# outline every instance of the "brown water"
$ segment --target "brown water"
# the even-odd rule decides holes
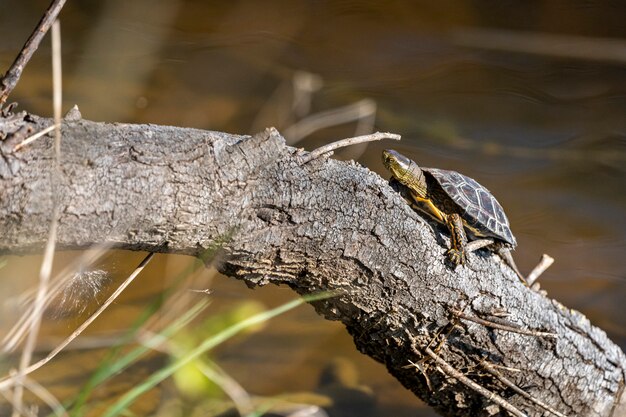
[[[224,3],[196,1],[70,1],[62,15],[65,108],[77,102],[85,119],[166,124],[250,134],[270,125],[285,131],[305,116],[369,100],[360,107],[364,112],[376,104],[375,129],[403,134],[403,142],[392,146],[424,165],[457,170],[477,179],[495,194],[507,212],[519,244],[515,255],[521,269],[528,272],[545,252],[557,260],[540,280],[550,296],[582,312],[626,349],[626,61],[626,8],[623,2],[543,1],[524,7],[494,1],[411,2],[344,1],[330,2],[297,1]],[[219,364],[254,395],[272,395],[316,389],[320,370],[336,357],[347,357],[359,369],[360,383],[370,387],[379,406],[368,410],[375,416],[434,415],[386,374],[384,367],[357,353],[342,326],[319,319],[308,306],[274,320],[265,330],[229,345],[215,356]],[[122,299],[95,324],[89,335],[118,330],[157,294],[187,259],[159,256]],[[6,69],[48,2],[44,1],[0,0],[0,68]],[[30,64],[12,98],[23,108],[42,115],[51,114],[50,48],[44,44]],[[13,296],[37,279],[39,257],[11,258],[0,272],[3,330],[15,319],[11,309]],[[75,381],[48,384],[57,396],[70,395],[83,380],[76,375],[93,368],[98,349],[69,352],[58,365],[38,374],[41,379]],[[213,278],[214,298],[213,313],[236,301],[254,299],[273,306],[294,296],[288,290],[272,287],[251,291],[229,278]],[[316,131],[296,144],[308,149],[368,129],[368,118],[360,123],[349,122]],[[140,255],[114,252],[103,266],[117,283],[139,261]],[[374,143],[365,148],[337,153],[340,158],[360,156],[358,161],[383,175],[379,151],[390,143]],[[52,344],[81,321],[75,317],[64,321],[46,320],[44,342]],[[145,413],[170,396],[158,391],[144,401]],[[319,83],[312,94],[293,86],[309,78]],[[126,390],[127,380],[110,387],[113,393]],[[343,411],[356,410],[360,401],[347,401]],[[80,256],[73,253],[60,256],[59,265]],[[291,107],[295,96],[304,98],[295,111]],[[142,374],[158,364],[147,362]]]

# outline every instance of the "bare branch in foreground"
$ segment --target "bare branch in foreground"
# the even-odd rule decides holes
[[[53,0],[35,29],[25,44],[15,60],[9,69],[0,80],[0,110],[6,101],[18,82],[25,67],[38,47],[41,41],[56,19],[64,5],[66,0]]]

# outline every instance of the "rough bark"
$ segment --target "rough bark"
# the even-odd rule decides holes
[[[584,316],[523,285],[498,257],[483,249],[469,256],[469,265],[454,269],[446,264],[444,254],[447,243],[445,231],[419,217],[381,177],[359,164],[320,159],[302,165],[296,153],[273,128],[252,137],[191,129],[149,125],[107,124],[81,120],[66,120],[63,125],[61,175],[53,175],[53,142],[47,136],[15,153],[12,149],[30,125],[35,132],[51,124],[51,120],[22,116],[0,120],[0,199],[0,253],[22,254],[40,250],[46,242],[54,199],[60,206],[58,248],[85,248],[97,242],[113,242],[118,248],[200,256],[208,249],[222,245],[224,255],[219,267],[224,274],[244,280],[248,285],[285,284],[300,294],[339,290],[340,295],[314,304],[319,313],[328,319],[343,322],[359,350],[382,362],[401,383],[446,416],[507,416],[507,412],[454,378],[448,377],[426,352],[427,347],[459,371],[530,416],[550,415],[480,368],[481,360],[521,370],[515,373],[500,367],[501,373],[536,398],[568,416],[625,416],[623,388],[626,371],[625,354]],[[450,310],[464,308],[467,315],[489,318],[503,311],[509,314],[506,320],[524,328],[557,333],[557,338],[530,336],[490,328],[462,319],[455,319]]]

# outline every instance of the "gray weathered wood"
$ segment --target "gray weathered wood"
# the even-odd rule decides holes
[[[191,129],[150,125],[107,124],[81,120],[66,121],[63,126],[61,178],[53,187],[52,139],[47,136],[15,153],[11,149],[23,136],[25,124],[38,131],[53,122],[33,116],[33,123],[19,119],[0,119],[0,170],[0,253],[30,253],[44,247],[55,198],[60,205],[58,248],[85,248],[95,243],[108,241],[123,249],[199,255],[217,245],[224,247],[219,270],[252,286],[271,283],[288,285],[300,295],[329,290],[342,294],[314,305],[323,317],[344,323],[359,350],[382,362],[400,382],[445,415],[468,416],[508,415],[503,410],[455,379],[446,376],[424,350],[433,339],[429,349],[466,376],[495,393],[529,416],[548,415],[478,366],[481,360],[522,370],[518,372],[499,371],[536,398],[568,416],[625,416],[623,391],[626,368],[625,354],[581,314],[523,286],[499,258],[483,250],[469,256],[469,266],[453,269],[445,264],[445,232],[426,222],[410,208],[382,177],[359,165],[330,159],[301,164],[296,153],[273,128],[252,137]],[[526,335],[488,328],[470,321],[453,319],[453,308],[484,318],[501,309],[509,313],[507,320],[525,328],[556,333],[556,339]],[[418,355],[411,348],[410,339],[415,338]]]

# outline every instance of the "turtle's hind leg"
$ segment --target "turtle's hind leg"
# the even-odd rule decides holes
[[[481,239],[470,241],[466,246],[466,251],[469,253],[474,251],[488,246],[493,246],[494,250],[503,260],[516,274],[520,280],[524,285],[528,286],[526,279],[519,270],[515,262],[511,253],[511,250],[500,243],[496,243],[494,239],[488,238]]]
[[[496,251],[505,262],[513,270],[524,285],[528,286],[526,279],[521,273],[518,268],[514,260],[510,249],[501,245],[500,244]]]

